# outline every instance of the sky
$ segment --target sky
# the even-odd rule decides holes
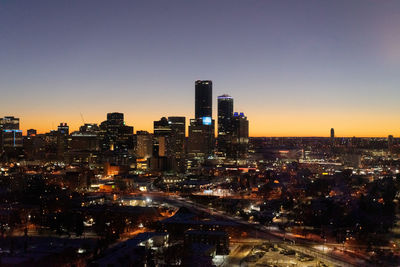
[[[275,0],[210,0],[193,1],[183,0],[56,0],[0,0],[0,117],[11,115],[20,117],[22,130],[34,128],[43,133],[56,128],[60,122],[67,122],[74,131],[84,123],[99,123],[105,119],[108,112],[124,112],[126,124],[135,126],[135,130],[152,130],[153,121],[165,116],[186,116],[187,120],[194,117],[194,81],[200,79],[213,80],[213,118],[217,118],[216,100],[218,95],[226,93],[234,97],[234,110],[245,113],[250,120],[250,136],[329,136],[332,126],[337,136],[375,136],[400,135],[400,1],[396,0]]]

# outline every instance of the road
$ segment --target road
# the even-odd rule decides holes
[[[272,229],[262,225],[254,223],[250,223],[239,218],[218,210],[208,208],[207,206],[195,203],[187,199],[185,199],[176,195],[169,194],[165,194],[161,192],[157,192],[155,193],[145,193],[144,196],[152,198],[161,202],[166,202],[179,207],[185,207],[209,214],[215,216],[217,216],[229,221],[233,221],[239,224],[244,225],[253,230],[258,231],[269,237],[267,237],[270,241],[274,241],[286,242],[292,249],[318,258],[332,265],[337,266],[349,267],[352,266],[360,266],[366,267],[371,266],[362,259],[349,256],[345,254],[339,254],[332,250],[325,252],[312,248],[317,245],[325,245],[322,243],[311,242],[289,235],[291,234],[278,230],[272,230]],[[337,244],[337,248],[341,246],[341,244]]]

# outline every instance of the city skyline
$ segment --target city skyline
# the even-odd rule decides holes
[[[125,121],[127,125],[131,125],[135,127],[135,133],[138,131],[142,131],[153,132],[153,121],[165,117],[184,117],[187,125],[190,121],[190,117],[185,116],[177,114],[173,115],[174,114],[169,115],[161,114],[157,117],[153,117],[155,118],[145,123],[150,124],[150,128],[136,128],[135,122],[129,119],[129,114],[116,110],[113,111],[108,111],[102,114],[104,118],[101,118],[97,121],[88,121],[82,122],[82,118],[80,117],[81,121],[79,123],[79,120],[75,123],[70,124],[68,121],[64,121],[52,122],[52,126],[48,128],[30,127],[23,127],[23,118],[11,114],[1,115],[0,117],[5,117],[12,116],[17,117],[20,121],[21,126],[20,128],[25,136],[29,130],[33,130],[37,131],[37,134],[44,134],[49,132],[53,130],[56,131],[60,123],[67,123],[71,130],[71,132],[78,131],[80,127],[87,123],[91,124],[95,124],[99,125],[103,121],[105,120],[107,113],[111,113],[118,112],[128,115]],[[306,135],[308,134],[300,135],[285,135],[284,133],[281,135],[252,135],[250,130],[250,137],[330,137],[330,127],[325,129],[319,129],[320,135]],[[340,135],[340,134],[334,137],[341,138],[357,137],[360,138],[387,138],[388,136],[392,136],[396,137],[396,134],[392,134],[388,133],[387,135]],[[218,134],[218,129],[215,129],[215,136],[219,135]],[[186,138],[188,135],[188,130],[186,127]],[[253,123],[251,123],[249,129],[251,129]],[[36,124],[29,124],[34,126]]]
[[[121,0],[0,0],[0,267],[33,266],[86,266],[90,267],[171,266],[215,267],[268,266],[365,267],[398,266],[400,257],[400,0],[200,0],[149,0],[143,1]]]
[[[329,136],[329,128],[335,128],[337,136],[383,137],[400,135],[400,108],[396,101],[399,97],[400,33],[399,1],[337,1],[333,3],[276,1],[252,2],[204,1],[195,4],[184,1],[138,3],[122,1],[67,1],[44,1],[3,1],[0,7],[0,61],[0,86],[3,96],[0,101],[0,116],[12,115],[21,118],[21,130],[35,128],[41,133],[55,129],[60,122],[67,122],[74,130],[83,124],[80,113],[86,122],[100,123],[104,118],[106,113],[116,111],[126,114],[126,121],[136,129],[151,131],[153,121],[163,116],[184,116],[188,119],[193,117],[193,80],[210,79],[214,82],[213,118],[216,119],[216,96],[227,93],[236,99],[236,110],[244,112],[251,119],[250,136]]]

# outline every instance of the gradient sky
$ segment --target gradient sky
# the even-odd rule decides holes
[[[35,128],[42,132],[54,129],[61,122],[67,122],[74,131],[82,124],[80,112],[86,121],[99,123],[105,119],[107,112],[119,111],[125,113],[126,122],[137,130],[152,130],[153,121],[163,116],[182,115],[188,119],[194,117],[194,81],[198,79],[212,79],[214,84],[213,115],[216,119],[216,96],[226,92],[235,98],[235,110],[245,112],[250,121],[250,135],[255,136],[328,136],[330,128],[334,127],[338,136],[400,136],[400,0],[316,0],[236,1],[142,0],[0,0],[0,116],[12,115],[21,117],[21,129]]]

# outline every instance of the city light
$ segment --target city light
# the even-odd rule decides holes
[[[2,1],[0,12],[0,266],[234,266],[313,266],[322,267],[345,266],[397,266],[400,262],[400,168],[399,93],[400,1],[237,1],[233,4],[229,1],[37,1]]]

